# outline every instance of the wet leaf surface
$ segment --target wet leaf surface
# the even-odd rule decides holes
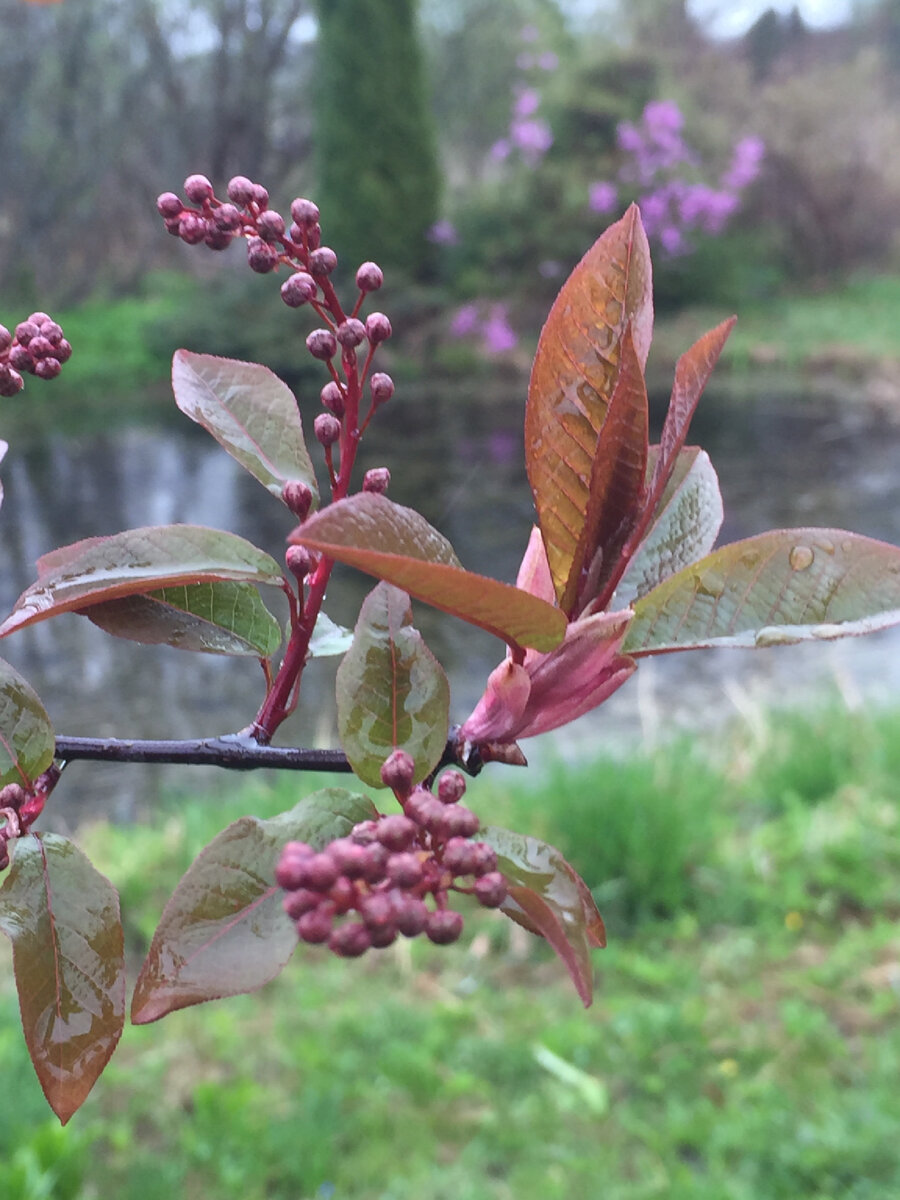
[[[31,783],[49,767],[53,759],[55,747],[55,735],[48,716],[38,696],[24,678],[4,660],[0,658],[0,787],[10,783]]]

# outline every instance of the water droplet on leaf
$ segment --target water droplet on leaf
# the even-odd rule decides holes
[[[814,553],[812,549],[805,545],[797,545],[790,550],[789,559],[789,563],[792,569],[796,571],[801,571],[810,567],[814,560]]]

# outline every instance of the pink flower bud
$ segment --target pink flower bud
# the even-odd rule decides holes
[[[366,331],[368,339],[373,346],[385,341],[391,336],[392,330],[390,321],[384,313],[375,312],[370,314],[366,321]]]
[[[386,759],[381,769],[381,778],[385,786],[406,795],[412,786],[415,766],[414,761],[409,753],[401,749],[397,749]]]
[[[318,223],[320,214],[318,206],[310,200],[303,198],[295,198],[291,205],[291,215],[294,222],[299,226],[310,226]]]
[[[376,404],[382,404],[391,398],[394,392],[394,384],[392,379],[388,374],[381,372],[377,372],[370,377],[370,389],[372,397]]]
[[[362,264],[358,269],[356,276],[356,285],[361,292],[368,293],[379,289],[383,283],[383,273],[381,269],[376,263],[370,261]]]
[[[288,508],[299,521],[303,521],[309,513],[312,501],[312,492],[310,488],[305,482],[298,480],[290,480],[282,487],[282,500]]]
[[[195,174],[188,177],[184,183],[184,190],[185,194],[191,202],[199,204],[213,197],[213,187],[208,178],[201,174]]]
[[[338,326],[336,333],[337,341],[345,348],[352,349],[360,345],[366,339],[366,329],[362,322],[355,318],[349,318]]]
[[[307,337],[306,344],[309,351],[314,358],[324,361],[331,359],[337,351],[337,341],[331,330],[322,328],[314,330]]]
[[[341,432],[341,423],[336,417],[329,413],[322,413],[315,418],[314,425],[315,436],[324,447],[329,447],[339,440]]]
[[[305,547],[297,545],[290,545],[286,551],[285,560],[288,570],[299,580],[305,578],[313,569],[312,557],[310,553]]]
[[[338,418],[343,418],[345,411],[345,402],[344,393],[341,387],[336,381],[332,380],[322,388],[320,395],[321,402],[324,408]]]
[[[363,481],[363,491],[376,494],[385,494],[389,486],[391,477],[389,469],[384,467],[370,469],[366,472]]]

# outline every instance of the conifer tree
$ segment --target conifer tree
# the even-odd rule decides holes
[[[316,139],[318,200],[330,216],[323,236],[350,266],[368,257],[416,276],[427,274],[431,250],[426,234],[437,217],[440,183],[435,136],[418,33],[416,0],[317,0],[319,26]]]

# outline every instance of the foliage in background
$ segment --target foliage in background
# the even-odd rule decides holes
[[[437,146],[418,31],[416,0],[392,0],[388,3],[374,3],[370,0],[320,0],[315,93],[315,140],[319,200],[329,214],[329,236],[351,262],[372,258],[413,278],[428,274],[432,252],[426,235],[437,219],[441,185],[437,157]]]

